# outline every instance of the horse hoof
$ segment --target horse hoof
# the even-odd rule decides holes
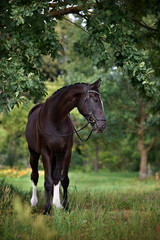
[[[66,204],[64,201],[63,206],[64,210],[69,211],[69,203],[67,202]]]
[[[51,206],[49,209],[44,211],[43,214],[44,215],[49,215],[51,210]]]
[[[58,209],[63,209],[63,207],[60,202],[59,199],[54,199],[53,204],[53,206],[57,208]]]
[[[53,204],[53,206],[57,209],[63,209],[63,206],[61,204],[57,205]]]
[[[48,212],[44,211],[43,214],[44,215],[48,215]]]
[[[57,209],[63,209],[63,206],[60,204],[53,204],[53,206]]]
[[[31,207],[35,207],[37,204],[38,203],[38,199],[36,198],[32,198],[31,201]]]

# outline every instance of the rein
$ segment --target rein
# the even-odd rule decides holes
[[[78,132],[79,132],[85,128],[89,125],[89,122],[84,126],[81,128],[77,130],[75,128],[73,122],[70,116],[70,113],[69,115],[70,119],[71,119],[72,125],[74,131],[71,133],[59,135],[54,135],[57,137],[68,136],[72,135],[76,133],[77,137],[83,142],[84,142],[88,141],[91,136],[91,135],[93,131],[93,127],[88,137],[84,140],[81,138]],[[40,115],[41,109],[38,116],[38,127],[40,131],[44,134],[51,136],[52,135],[48,133],[43,130],[42,129],[40,125]]]
[[[89,122],[84,126],[78,130],[76,130],[73,123],[71,118],[70,118],[73,126],[74,133],[76,133],[77,137],[83,142],[84,142],[88,141],[92,134],[93,130],[93,127],[90,133],[86,139],[84,140],[81,138],[78,132],[82,130],[89,125]],[[68,116],[70,117],[70,115]]]
[[[75,127],[74,129],[75,133],[76,133],[78,138],[83,142],[84,142],[88,141],[92,134],[93,130],[93,127],[90,133],[86,139],[84,140],[82,139],[78,133],[78,131],[76,131]],[[79,131],[81,130],[83,129],[79,129]],[[86,127],[89,123],[85,126]]]

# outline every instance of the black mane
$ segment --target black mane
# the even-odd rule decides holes
[[[38,108],[42,106],[44,104],[45,104],[46,101],[51,100],[55,95],[60,94],[66,89],[70,88],[70,87],[82,84],[85,84],[86,86],[86,83],[77,83],[73,84],[66,86],[63,87],[54,92],[50,97],[48,97],[44,103],[42,103],[39,104],[33,107],[30,111],[28,117],[29,118],[34,111]]]
[[[74,84],[73,84],[66,86],[63,87],[54,92],[52,95],[53,97],[55,94],[59,94],[64,90],[73,86],[75,86],[81,84],[87,84],[85,83],[76,83]]]

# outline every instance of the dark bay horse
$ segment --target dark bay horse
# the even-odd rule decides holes
[[[69,184],[68,172],[70,163],[72,146],[73,144],[74,127],[71,119],[69,113],[74,107],[77,107],[79,111],[87,120],[92,126],[94,131],[98,133],[103,132],[106,126],[106,121],[104,113],[103,104],[100,96],[99,89],[101,82],[101,78],[92,84],[80,83],[61,88],[57,91],[43,103],[36,106],[29,111],[28,122],[26,128],[26,137],[30,153],[30,162],[32,170],[31,177],[33,184],[33,191],[31,201],[31,205],[34,206],[38,203],[37,194],[37,186],[39,174],[38,173],[38,161],[41,154],[45,173],[45,190],[46,194],[45,213],[49,213],[51,208],[50,199],[53,190],[53,205],[57,208],[62,208],[59,195],[59,187],[60,181],[63,188],[63,206],[66,210],[68,208],[67,191]]]

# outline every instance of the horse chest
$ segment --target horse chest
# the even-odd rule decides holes
[[[65,137],[53,137],[49,139],[48,138],[47,146],[52,153],[62,153],[67,151],[65,150],[69,147],[72,147],[73,142],[73,138],[69,137],[71,138],[68,138],[68,140],[65,139]]]

